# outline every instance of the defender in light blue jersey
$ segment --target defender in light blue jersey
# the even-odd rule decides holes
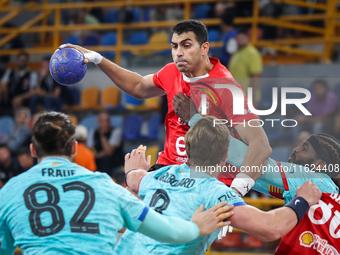
[[[203,213],[196,213],[191,222],[184,221],[180,219],[165,217],[156,213],[124,188],[114,183],[107,174],[92,172],[70,161],[71,155],[75,155],[77,143],[74,138],[75,127],[65,114],[53,112],[41,114],[33,128],[33,143],[30,147],[32,155],[37,157],[39,163],[26,172],[10,180],[0,191],[0,255],[12,254],[16,246],[20,247],[25,255],[42,254],[46,255],[59,254],[112,254],[117,238],[117,231],[125,227],[132,231],[138,231],[158,240],[174,243],[180,243],[192,241],[202,235],[211,233],[226,223],[218,222],[231,215],[226,212],[230,207],[221,208],[225,203]]]
[[[230,219],[231,225],[265,241],[270,241],[278,239],[290,231],[297,223],[297,216],[291,208],[281,208],[268,212],[264,212],[245,204],[242,198],[234,191],[216,179],[216,172],[210,172],[196,171],[197,166],[223,165],[228,155],[228,147],[230,136],[227,126],[212,127],[215,117],[207,117],[198,121],[196,125],[187,132],[185,140],[189,164],[167,166],[148,174],[149,165],[145,164],[145,156],[141,146],[137,149],[142,152],[132,151],[131,155],[126,156],[125,161],[126,181],[130,188],[137,191],[139,196],[144,199],[144,203],[160,214],[179,217],[183,219],[189,219],[199,205],[203,204],[205,208],[209,208],[222,201],[227,201],[229,205],[233,204],[235,213]],[[159,242],[140,234],[126,230],[115,249],[115,254],[141,255],[146,254],[204,254],[210,245],[216,238],[219,231],[214,232],[208,236],[200,237],[188,243],[177,245]],[[321,196],[319,189],[313,184],[307,182],[300,189],[298,193],[308,201],[307,206],[316,203]]]
[[[264,194],[271,195],[284,199],[287,204],[294,196],[296,188],[308,180],[316,184],[322,192],[339,194],[339,189],[331,179],[335,177],[339,174],[339,169],[337,172],[334,167],[332,171],[326,171],[330,165],[339,166],[340,162],[340,143],[332,136],[325,134],[313,135],[293,150],[291,157],[289,159],[290,163],[284,162],[278,162],[270,158],[266,166],[265,171],[256,182],[253,189]],[[241,167],[248,147],[243,142],[231,137],[230,147],[230,151],[227,162],[236,167]],[[320,169],[325,171],[320,172]]]
[[[289,163],[283,162],[278,162],[269,158],[268,162],[260,178],[256,177],[256,184],[250,176],[254,176],[253,169],[242,169],[244,160],[248,149],[247,145],[240,141],[232,138],[230,145],[230,153],[227,162],[232,165],[240,169],[242,173],[237,175],[230,186],[237,190],[240,194],[245,195],[251,188],[265,194],[272,195],[283,199],[283,191],[288,189],[288,183],[291,190],[295,191],[296,187],[300,186],[304,181],[309,180],[315,183],[323,192],[330,193],[339,193],[338,186],[331,180],[340,174],[340,142],[335,138],[327,134],[317,134],[311,136],[302,144],[296,148],[289,159]],[[174,110],[181,120],[188,123],[190,127],[193,127],[197,121],[203,117],[198,112],[192,100],[187,97],[177,97],[177,102],[174,106]],[[291,192],[284,197],[286,202],[292,200]],[[225,122],[216,120],[215,125],[225,125]],[[260,169],[256,169],[256,172],[261,173]]]

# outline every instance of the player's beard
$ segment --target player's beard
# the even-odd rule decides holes
[[[293,163],[299,165],[304,165],[302,166],[309,165],[310,165],[314,163],[314,159],[312,158],[307,158],[299,159],[297,158],[295,153],[292,153],[289,159],[288,160],[289,163]]]

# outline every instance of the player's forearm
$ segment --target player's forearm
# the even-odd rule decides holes
[[[297,223],[297,217],[295,213],[292,209],[287,207],[281,208],[267,212],[264,212],[254,207],[246,205],[248,206],[239,206],[235,207],[235,214],[230,218],[232,226],[256,237],[262,240],[267,242],[276,240],[280,238],[291,230]]]
[[[143,222],[137,231],[152,238],[160,242],[175,244],[180,244],[192,241],[198,237],[200,231],[198,227],[195,223],[188,221],[183,220],[179,218],[174,217],[170,217],[164,216],[150,209]]]
[[[103,58],[101,62],[97,65],[114,83],[116,85],[122,90],[128,94],[138,99],[142,99],[142,95],[140,89],[141,84],[143,77],[137,73],[130,71],[119,66],[105,58]]]
[[[297,224],[297,218],[296,214],[291,208],[285,207],[283,208],[276,209],[266,213],[265,217],[264,215],[265,222],[263,222],[264,226],[263,233],[262,231],[261,236],[262,234],[264,239],[261,239],[268,242],[270,241],[274,241],[280,238],[281,238],[293,229]]]
[[[137,192],[138,188],[141,178],[147,174],[147,171],[140,169],[136,170],[130,169],[125,169],[126,173],[126,177],[125,179],[126,183],[130,190],[134,191],[132,192]]]

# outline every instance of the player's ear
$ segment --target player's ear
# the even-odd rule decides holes
[[[202,49],[202,54],[203,56],[208,54],[210,46],[211,45],[207,42],[203,43],[201,47]]]
[[[33,158],[37,158],[37,155],[36,150],[33,143],[31,143],[30,146],[29,145],[31,155]]]
[[[72,149],[71,152],[72,156],[76,155],[77,153],[78,142],[76,141],[74,141],[72,145]]]

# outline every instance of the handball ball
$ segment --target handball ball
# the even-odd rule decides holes
[[[62,49],[58,49],[52,56],[50,60],[49,67],[50,73],[54,80],[60,84],[68,86],[75,84],[82,80],[86,73],[87,66],[84,62],[84,57],[82,53],[77,50],[73,48],[64,48]]]

